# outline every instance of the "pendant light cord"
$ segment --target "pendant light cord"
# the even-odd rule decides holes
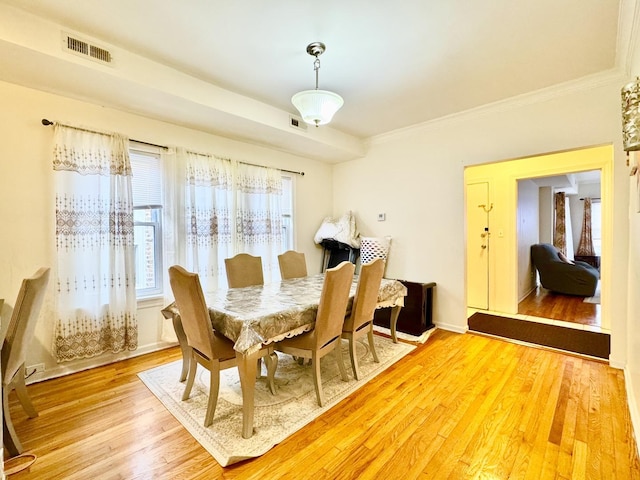
[[[320,64],[320,61],[317,55],[316,56],[314,63],[315,77],[316,82],[315,89],[318,90],[318,80]]]

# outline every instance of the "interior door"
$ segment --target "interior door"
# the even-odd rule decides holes
[[[489,203],[489,185],[485,182],[466,185],[467,236],[467,307],[488,310],[489,306],[489,262],[490,246],[489,213],[492,207]]]

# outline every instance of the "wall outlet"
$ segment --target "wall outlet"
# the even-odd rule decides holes
[[[379,213],[378,216],[377,220],[380,221],[385,221],[386,219],[386,214],[384,213]]]

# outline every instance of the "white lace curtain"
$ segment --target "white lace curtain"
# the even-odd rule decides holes
[[[177,206],[173,214],[173,220],[168,222],[164,239],[174,241],[177,249],[167,260],[167,265],[178,263],[199,274],[203,290],[207,292],[227,286],[224,259],[239,253],[248,253],[262,258],[265,281],[268,282],[279,278],[277,255],[284,251],[281,201],[282,197],[282,180],[280,170],[247,165],[211,155],[198,154],[177,148],[173,159],[170,154],[165,156],[166,170],[176,181],[176,190],[170,193],[174,200],[167,200],[167,204],[174,202]]]
[[[95,133],[56,125],[54,135],[54,157],[53,162],[56,203],[56,260],[57,280],[55,295],[56,322],[54,340],[54,351],[58,362],[91,357],[107,352],[116,353],[137,348],[137,336],[131,172],[128,150],[128,139],[124,136]]]
[[[233,173],[231,161],[208,155],[204,155],[178,150],[178,162],[184,166],[183,182],[184,188],[184,225],[186,243],[185,254],[186,268],[198,272],[204,292],[214,290],[220,286],[220,279],[226,279],[224,259],[232,255],[233,211]]]
[[[235,253],[248,253],[262,258],[264,278],[266,282],[274,281],[280,278],[277,255],[284,252],[284,239],[282,219],[282,176],[280,171],[273,169],[248,165],[239,163],[237,167],[236,184],[236,230]]]

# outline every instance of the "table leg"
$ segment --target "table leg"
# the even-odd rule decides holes
[[[398,305],[397,305],[393,307],[392,308],[390,318],[390,327],[392,339],[394,343],[398,343],[398,341],[396,331],[397,322],[400,311],[402,307]]]
[[[257,369],[257,361],[260,355],[260,351],[250,354],[243,354],[236,351],[236,356],[238,367],[242,393],[243,407],[243,419],[242,434],[243,438],[250,438],[253,434],[254,404],[256,375]]]

